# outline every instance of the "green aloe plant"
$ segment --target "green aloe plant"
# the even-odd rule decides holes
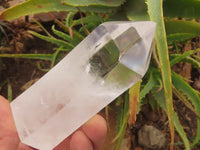
[[[105,1],[91,0],[38,0],[27,0],[27,1],[4,11],[0,15],[0,20],[11,20],[22,16],[46,12],[63,11],[67,11],[69,12],[65,22],[55,21],[64,31],[60,31],[55,28],[55,26],[52,26],[53,35],[50,34],[44,35],[31,31],[30,33],[42,39],[57,45],[57,48],[54,54],[20,54],[16,55],[8,54],[1,54],[0,57],[15,57],[33,59],[42,59],[51,61],[53,66],[56,59],[60,51],[70,51],[93,29],[99,24],[108,20],[132,20],[130,21],[150,20],[157,23],[157,28],[155,37],[156,43],[154,54],[154,58],[156,58],[157,66],[151,65],[145,78],[147,81],[141,83],[141,89],[139,94],[137,88],[131,88],[130,93],[135,93],[140,98],[137,107],[137,111],[140,111],[140,108],[143,104],[143,100],[151,93],[154,99],[158,104],[166,113],[168,117],[171,136],[171,149],[173,149],[174,141],[174,127],[179,134],[187,150],[199,143],[200,139],[200,96],[199,92],[192,88],[182,77],[171,70],[172,66],[180,62],[186,62],[191,63],[193,67],[200,69],[200,58],[194,55],[198,50],[191,50],[183,53],[169,54],[168,45],[176,45],[177,42],[183,42],[192,38],[200,35],[200,24],[192,19],[200,19],[200,1],[196,0],[124,0],[109,0]],[[197,118],[197,133],[194,141],[192,142],[188,139],[179,120],[179,118],[173,107],[173,94],[177,96],[184,104],[196,114]],[[128,121],[131,106],[130,105],[129,100],[131,96],[126,91],[124,98],[124,103],[119,107],[117,121],[117,135],[115,139],[117,143],[116,149],[119,149]],[[86,16],[76,20],[73,19],[74,15],[80,11],[84,12]],[[79,25],[83,26],[78,30],[73,27]],[[102,18],[102,14],[106,14],[106,17]],[[56,35],[59,39],[53,36]]]

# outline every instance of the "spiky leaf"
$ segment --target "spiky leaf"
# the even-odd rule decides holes
[[[147,7],[145,3],[146,0],[129,0],[126,5],[126,8],[127,18],[128,16],[129,20],[136,21],[140,21],[149,20],[149,17],[147,11]]]
[[[174,125],[177,131],[182,139],[184,143],[185,147],[186,150],[190,150],[190,146],[189,141],[184,130],[182,125],[181,125],[178,117],[175,111],[174,113]],[[167,109],[166,102],[164,98],[164,91],[162,90],[158,92],[157,90],[158,89],[154,87],[154,89],[152,91],[154,97],[157,102],[161,107],[161,108],[165,110],[166,114],[167,113]]]
[[[200,1],[198,0],[165,0],[164,3],[164,12],[165,16],[174,17],[191,18],[200,18]]]
[[[28,0],[24,2],[13,7],[7,9],[0,14],[0,20],[11,20],[24,16],[34,14],[51,12],[70,11],[77,11],[77,8],[71,5],[67,4],[63,4],[57,0]],[[118,0],[118,3],[114,3],[116,4],[113,6],[108,6],[106,7],[99,4],[92,6],[83,6],[77,5],[81,11],[98,12],[109,12],[113,11],[116,7],[115,5],[120,5],[122,1]],[[113,0],[113,4],[114,2],[116,0]],[[79,2],[81,2],[80,0]],[[109,3],[108,1],[107,3]]]
[[[170,130],[171,136],[171,147],[173,147],[174,141],[174,121],[173,116],[174,116],[173,112],[174,112],[173,106],[172,91],[171,76],[170,61],[169,63],[168,49],[166,37],[165,27],[164,26],[163,11],[162,7],[163,1],[161,0],[147,0],[147,4],[150,17],[151,20],[157,23],[156,37],[157,45],[157,51],[159,58],[161,69],[162,79],[165,93],[165,97],[167,108],[167,113],[169,121]]]
[[[197,92],[189,85],[183,80],[181,76],[176,74],[177,73],[172,73],[172,78],[173,84],[176,88],[177,89],[181,91],[185,94],[187,95],[188,99],[190,99],[190,100],[195,108],[196,112],[200,115],[200,98]],[[193,144],[193,145],[197,144],[200,140],[200,120],[198,117],[197,119],[197,135]]]
[[[110,1],[106,0],[61,0],[62,3],[65,4],[77,7],[84,6],[104,6],[108,7],[110,6],[115,7],[119,6],[125,2],[127,0],[108,0]]]

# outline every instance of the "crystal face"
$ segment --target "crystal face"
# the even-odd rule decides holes
[[[99,26],[90,34],[51,70],[32,86],[14,100],[11,104],[12,111],[19,136],[23,143],[41,150],[51,150],[98,112],[121,94],[144,76],[149,64],[151,53],[151,49],[156,26],[154,22],[146,21],[144,22],[110,22],[104,23]]]

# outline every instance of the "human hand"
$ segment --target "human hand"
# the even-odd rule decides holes
[[[64,140],[61,144],[57,146],[54,150],[100,150],[105,138],[107,130],[106,122],[105,121],[100,115],[96,115],[80,128],[70,136]],[[10,105],[8,101],[0,95],[0,150],[36,150],[20,142],[16,129],[11,111]]]

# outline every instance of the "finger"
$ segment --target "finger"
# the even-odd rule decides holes
[[[100,150],[100,149],[104,142],[106,135],[107,131],[107,127],[105,119],[101,116],[100,115],[96,115],[85,124],[82,127],[83,132],[84,132],[93,143],[94,146],[94,150]]]
[[[16,150],[19,143],[19,140],[16,129],[12,115],[12,114],[9,102],[4,98],[5,97],[0,96],[0,149],[3,150]]]
[[[36,150],[36,149],[28,146],[22,143],[19,143],[19,145],[17,149],[18,150]]]
[[[12,114],[10,105],[8,101],[8,99],[7,101],[4,97],[0,96],[0,127],[1,127],[0,129],[4,129],[8,130],[15,131],[16,134],[16,128],[14,122],[14,120]]]
[[[93,147],[93,146],[90,140],[85,134],[85,133],[80,130],[79,130],[75,132],[72,136],[70,143],[70,150],[94,150]]]
[[[70,147],[69,148],[71,136],[67,138],[63,141],[63,142],[54,148],[54,150],[71,150],[69,149]]]

